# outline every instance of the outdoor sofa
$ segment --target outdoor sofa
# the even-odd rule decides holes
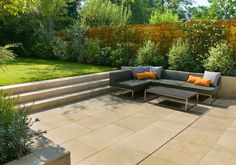
[[[116,88],[130,91],[132,94],[132,100],[134,97],[134,93],[139,91],[143,91],[149,87],[150,86],[162,86],[169,87],[186,90],[193,91],[197,92],[200,95],[205,95],[210,97],[210,104],[211,104],[213,96],[217,95],[220,89],[220,85],[221,77],[219,77],[216,85],[214,86],[207,87],[195,85],[187,82],[189,75],[202,77],[205,75],[202,73],[195,73],[179,71],[171,70],[167,70],[161,69],[161,74],[158,75],[161,76],[157,79],[153,79],[139,80],[135,79],[135,77],[132,71],[130,70],[121,70],[115,71],[110,73],[110,85],[112,88]]]

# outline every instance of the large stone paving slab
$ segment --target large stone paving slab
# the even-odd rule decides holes
[[[30,116],[42,120],[31,128],[36,129],[44,129],[48,130],[47,137],[56,143],[64,147],[71,152],[71,156],[72,164],[80,165],[133,165],[138,164],[149,165],[162,164],[160,165],[193,164],[219,164],[223,162],[230,165],[235,163],[236,147],[235,139],[236,121],[236,101],[228,100],[217,100],[212,106],[204,105],[198,105],[187,112],[170,109],[165,107],[161,107],[154,103],[144,103],[142,98],[132,100],[109,95],[105,95],[62,107],[36,113]]]

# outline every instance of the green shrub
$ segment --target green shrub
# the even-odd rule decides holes
[[[60,60],[71,61],[75,62],[76,61],[82,62],[83,61],[82,54],[83,56],[84,38],[84,31],[80,29],[80,26],[76,24],[75,24],[64,31],[63,30],[63,35],[59,35],[55,37],[54,38],[52,42],[53,50],[53,54]]]
[[[84,49],[83,62],[90,64],[97,64],[99,61],[101,51],[100,42],[101,41],[97,40],[86,39],[84,45]]]
[[[0,47],[0,65],[2,65],[8,62],[13,60],[15,56],[15,55],[11,49],[12,48],[14,48],[18,46],[15,44],[7,44],[9,45],[1,46]]]
[[[134,51],[128,43],[123,43],[119,44],[118,43],[116,47],[102,47],[99,40],[96,40],[86,39],[84,45],[84,52],[82,58],[82,62],[90,64],[102,65],[119,67],[123,65],[133,65],[134,63]]]
[[[76,23],[74,25],[67,29],[67,33],[68,35],[66,37],[70,44],[69,45],[69,49],[68,51],[71,61],[75,61],[82,62],[83,58],[83,53],[85,38],[85,34],[84,36],[85,31],[82,29],[81,29],[80,25]]]
[[[8,99],[1,91],[0,94],[0,147],[0,164],[3,164],[14,159],[20,158],[22,156],[30,152],[34,137],[42,135],[43,132],[39,130],[40,131],[34,132],[29,130],[29,128],[33,123],[38,121],[38,118],[34,121],[28,117],[28,112],[27,108],[23,107],[16,107],[16,103],[13,99]]]
[[[139,48],[139,50],[137,52],[137,64],[140,65],[155,65],[153,66],[160,65],[164,65],[165,67],[165,61],[164,56],[160,55],[157,50],[157,45],[153,42],[149,40],[144,43],[143,47]]]
[[[179,18],[177,14],[173,14],[170,10],[167,10],[163,13],[162,13],[158,10],[154,10],[152,13],[152,14],[149,21],[151,25],[152,24],[165,23],[169,23],[178,22],[179,20]]]
[[[102,59],[103,60],[99,59],[104,62],[101,64],[111,66],[118,67],[126,65],[132,65],[134,60],[134,55],[133,57],[134,52],[133,51],[129,45],[130,44],[117,44],[117,47],[114,48],[110,47],[106,47],[102,48],[102,52],[101,55]]]
[[[168,58],[169,67],[170,69],[186,71],[190,71],[195,72],[199,70],[199,66],[198,66],[194,57],[191,52],[191,48],[188,40],[184,40],[180,38],[181,39],[178,39],[174,42],[169,51],[169,60]]]
[[[186,36],[190,44],[191,48],[191,54],[195,57],[197,65],[198,64],[200,68],[199,72],[203,72],[204,70],[204,62],[208,57],[209,53],[208,55],[209,48],[215,45],[215,43],[223,39],[227,38],[227,31],[226,27],[224,23],[218,24],[217,25],[215,20],[206,20],[208,21],[204,21],[194,22],[190,24],[186,23],[182,26],[181,30],[185,31],[187,35]]]
[[[63,60],[68,60],[68,47],[69,43],[65,41],[60,37],[55,37],[52,42],[53,52],[53,53],[58,59]]]
[[[229,75],[235,67],[235,63],[233,53],[231,49],[229,47],[227,41],[222,41],[217,44],[209,49],[209,56],[206,60],[204,65],[205,69],[213,71],[218,71],[225,75]]]
[[[115,49],[118,52],[113,52],[113,57],[117,57],[115,58],[116,60],[114,61],[116,65],[113,66],[119,66],[126,65],[124,66],[134,65],[136,57],[135,54],[135,49],[132,44],[128,43],[118,43]],[[118,53],[118,54],[115,53],[119,52]]]

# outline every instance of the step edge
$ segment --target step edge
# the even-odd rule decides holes
[[[94,92],[102,90],[109,90],[110,88],[110,86],[103,86],[105,87],[96,88],[92,89],[79,92],[73,93],[68,94],[54,97],[50,98],[48,98],[41,100],[31,102],[27,102],[22,104],[17,105],[19,106],[29,106],[33,105],[40,104],[53,101],[56,100],[54,101],[61,99],[71,97],[78,95],[80,95]]]
[[[81,82],[83,83],[73,84],[62,86],[56,87],[45,89],[39,90],[28,92],[17,94],[11,95],[10,98],[12,98],[25,97],[32,95],[40,94],[44,93],[51,92],[59,90],[68,89],[66,88],[82,87],[88,84],[88,82]],[[89,85],[99,83],[108,82],[109,84],[109,79],[99,79],[101,80],[97,80],[93,82],[89,83]]]
[[[107,75],[108,77],[110,72],[98,72],[100,73],[84,74],[86,75],[73,76],[61,78],[58,78],[46,80],[31,82],[24,83],[11,85],[3,86],[0,87],[0,90],[11,90],[11,89],[13,90],[19,88],[27,87],[31,86],[44,85],[48,84],[63,81],[61,82],[65,81],[76,80],[74,79],[84,78],[93,77],[97,75],[98,76],[103,76]]]

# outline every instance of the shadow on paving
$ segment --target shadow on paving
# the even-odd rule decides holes
[[[149,101],[148,103],[158,106],[169,108],[174,111],[180,111],[186,113],[192,114],[200,116],[204,114],[208,111],[210,110],[212,105],[207,104],[208,102],[209,97],[205,96],[200,96],[198,102],[199,104],[195,106],[196,100],[195,98],[189,100],[189,109],[188,111],[184,111],[185,105],[184,100],[183,102],[161,99],[159,98],[163,98],[152,94],[148,94],[147,98]],[[131,97],[131,92],[123,91],[116,91],[114,95],[119,98],[125,99],[131,101],[139,103],[145,103],[144,99],[144,95],[143,92],[139,92],[135,93],[135,96],[133,100]]]

